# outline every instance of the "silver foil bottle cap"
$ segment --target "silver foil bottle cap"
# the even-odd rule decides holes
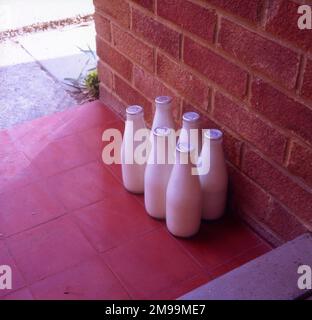
[[[127,106],[126,112],[127,114],[134,115],[138,114],[142,112],[143,112],[143,108],[141,106],[137,105],[133,105],[128,107]]]
[[[156,98],[155,101],[156,104],[161,104],[165,105],[171,103],[172,101],[172,97],[168,96],[160,96]]]
[[[167,127],[158,127],[153,130],[153,134],[157,136],[169,136],[171,132],[171,129]]]
[[[223,136],[223,135],[222,131],[221,131],[217,129],[208,129],[207,131],[206,129],[204,136],[205,134],[205,137],[211,140],[218,140],[222,138]]]
[[[194,122],[199,120],[200,119],[200,115],[196,112],[187,112],[183,114],[183,120],[187,122]]]

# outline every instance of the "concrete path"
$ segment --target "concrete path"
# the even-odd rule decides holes
[[[64,83],[64,78],[78,78],[80,73],[85,75],[89,69],[96,66],[96,61],[91,54],[84,54],[79,48],[87,51],[89,47],[95,52],[95,37],[94,22],[71,26],[61,29],[26,35],[0,43],[0,129],[7,128],[15,124],[60,111],[81,103],[83,100],[81,96],[73,93],[73,88]]]
[[[86,74],[89,69],[96,67],[95,51],[96,51],[94,23],[88,23],[78,26],[67,27],[63,29],[44,32],[26,35],[17,39],[18,42],[37,62],[38,60],[42,67],[46,70],[56,79],[62,83],[65,78],[72,78],[77,79],[81,73]],[[89,49],[93,51],[94,56],[91,54],[83,53],[82,50],[88,51]]]
[[[79,15],[85,15],[94,13],[93,0],[87,0],[45,0],[0,0],[0,32],[5,30],[14,29],[40,22],[47,22],[53,20],[58,20]]]
[[[17,44],[8,40],[5,44],[1,44],[0,71],[0,129],[6,128],[14,125],[18,123],[33,119],[65,109],[76,104],[76,101],[64,89],[61,84],[57,82],[43,70],[37,62],[30,56]],[[8,65],[4,66],[5,62]]]

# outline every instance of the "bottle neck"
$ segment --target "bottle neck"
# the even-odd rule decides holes
[[[200,123],[197,121],[187,121],[183,120],[183,126],[182,124],[183,129],[187,130],[194,129],[200,129]]]
[[[130,115],[132,114],[127,114],[126,121],[132,123],[134,127],[144,128],[145,126],[144,116],[143,113],[139,113],[141,114]]]
[[[215,140],[205,137],[202,153],[203,154],[205,154],[209,156],[210,161],[213,161],[213,159],[220,160],[224,159],[223,146],[222,139]]]
[[[164,112],[164,114],[171,113],[172,108],[171,105],[172,104],[156,104],[156,112],[159,113],[163,114]]]

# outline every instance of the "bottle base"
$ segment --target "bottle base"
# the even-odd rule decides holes
[[[143,195],[144,193],[144,191],[138,190],[131,190],[131,189],[126,187],[126,186],[123,187],[127,190],[126,191],[132,194],[139,195]]]

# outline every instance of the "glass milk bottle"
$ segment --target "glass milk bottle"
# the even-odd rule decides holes
[[[144,196],[145,200],[145,208],[149,215],[158,219],[164,219],[166,216],[166,192],[168,183],[174,162],[175,142],[175,136],[173,130],[166,127],[156,127],[153,132],[153,136],[154,140],[145,172],[145,192]]]
[[[189,144],[194,147],[197,154],[199,154],[201,150],[202,141],[201,136],[201,125],[200,116],[198,113],[194,112],[188,112],[184,113],[182,118],[183,122],[182,127],[180,134],[179,141],[181,143],[185,143]]]
[[[194,174],[194,166],[191,162],[191,155],[194,151],[194,148],[187,144],[179,143],[176,149],[176,163],[172,170],[167,189],[166,200],[166,222],[168,230],[174,235],[180,237],[189,237],[194,235],[199,231],[202,214],[202,195],[199,176]]]
[[[146,165],[146,161],[137,157],[135,153],[136,148],[143,142],[141,141],[134,141],[134,137],[136,132],[140,129],[146,129],[144,120],[144,116],[143,107],[136,105],[132,105],[134,106],[129,106],[126,110],[126,120],[124,134],[121,149],[122,176],[124,187],[129,191],[135,193],[144,193],[144,174]]]
[[[221,131],[216,129],[210,129],[205,131],[204,138],[204,142],[201,154],[201,163],[199,167],[200,181],[203,194],[203,219],[208,220],[214,220],[220,218],[224,212],[226,204],[227,190],[228,178],[222,143],[222,139],[223,135]]]
[[[152,133],[155,128],[160,127],[166,127],[174,129],[175,128],[175,124],[172,113],[172,97],[166,96],[160,96],[155,99],[156,109],[153,121],[152,128]]]

